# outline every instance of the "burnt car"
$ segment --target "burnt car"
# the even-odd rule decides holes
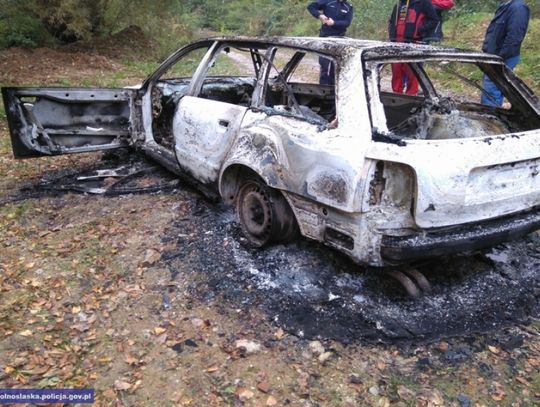
[[[202,192],[235,205],[238,220],[248,241],[257,246],[294,239],[299,234],[336,248],[359,263],[382,266],[481,248],[521,236],[540,228],[540,105],[533,92],[495,56],[430,46],[336,38],[219,38],[199,40],[175,52],[138,87],[121,89],[73,88],[2,88],[15,158],[24,158],[101,150],[129,146],[140,150],[176,174],[197,184]],[[415,96],[392,92],[391,85],[391,65],[397,63],[409,64],[422,89]],[[502,89],[507,102],[502,109],[480,105],[481,80],[485,74]],[[319,58],[331,59],[335,67],[335,85],[319,85]]]

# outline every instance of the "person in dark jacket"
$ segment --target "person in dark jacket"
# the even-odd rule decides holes
[[[432,31],[425,34],[424,38],[424,42],[430,43],[433,42],[439,42],[443,40],[444,36],[442,28],[443,18],[443,12],[452,9],[455,5],[454,0],[431,0],[433,6],[437,17],[437,21],[436,25]]]
[[[321,21],[321,25],[319,37],[343,37],[352,21],[353,15],[353,6],[346,0],[317,0],[309,4],[307,8],[311,15]],[[335,70],[333,62],[329,58],[319,57],[320,71],[320,84],[324,84],[333,85],[335,81]]]
[[[492,20],[487,29],[482,49],[484,52],[494,54],[502,57],[506,65],[513,70],[519,62],[520,58],[521,45],[527,32],[530,15],[530,10],[524,0],[507,0],[501,2],[498,7]],[[484,91],[481,97],[482,104],[490,106],[502,106],[504,97],[502,93],[492,81],[485,74],[484,79]]]
[[[423,42],[427,34],[433,31],[437,24],[438,18],[433,6],[430,0],[398,0],[393,9],[388,25],[389,37],[392,42]],[[418,91],[418,81],[409,65],[405,63],[392,64],[392,88],[395,93],[405,93],[411,95],[416,95]]]

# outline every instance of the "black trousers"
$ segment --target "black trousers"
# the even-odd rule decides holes
[[[335,85],[335,67],[333,61],[330,59],[321,56],[319,57],[320,71],[320,76],[319,83],[326,85]]]

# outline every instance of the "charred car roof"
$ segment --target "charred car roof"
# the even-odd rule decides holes
[[[218,41],[232,43],[236,42],[240,45],[247,46],[258,44],[267,46],[272,45],[278,45],[309,50],[338,56],[347,50],[358,50],[362,51],[366,59],[377,59],[396,56],[404,57],[435,56],[439,57],[444,56],[459,58],[473,58],[478,60],[503,62],[501,58],[497,56],[480,52],[425,44],[405,43],[371,40],[357,39],[345,37],[284,37],[280,36],[268,37],[226,36],[203,39],[197,42]]]

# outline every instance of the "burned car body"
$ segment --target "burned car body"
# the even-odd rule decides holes
[[[255,245],[291,240],[298,233],[341,250],[359,263],[381,266],[485,247],[540,229],[540,106],[534,94],[495,56],[427,46],[331,38],[259,38],[236,37],[205,39],[182,48],[166,60],[139,88],[126,89],[3,88],[3,93],[15,156],[22,158],[131,146],[141,150],[180,176],[197,183],[203,192],[234,204],[245,235]],[[416,96],[393,93],[389,87],[389,70],[392,63],[408,63],[420,82],[421,92]],[[486,74],[499,85],[509,103],[504,109],[480,106],[478,81]],[[318,59],[330,58],[336,66],[336,85],[318,85]]]

